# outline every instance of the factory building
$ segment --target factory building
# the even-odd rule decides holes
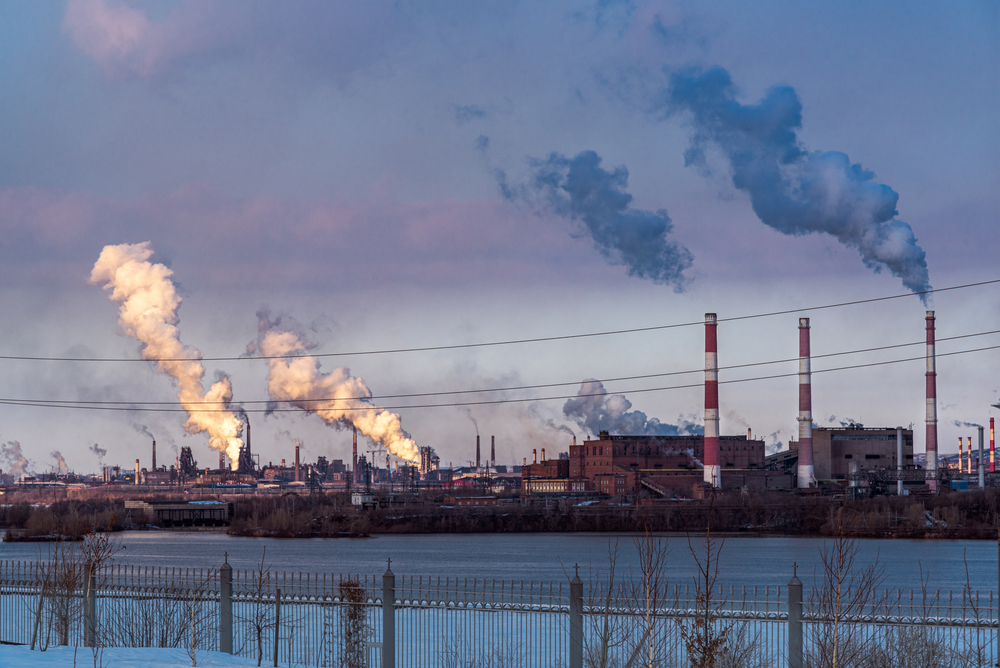
[[[861,470],[894,469],[898,468],[897,443],[897,427],[872,428],[859,424],[851,424],[840,428],[816,427],[812,428],[812,445],[815,476],[818,480],[846,481],[851,461],[856,462]],[[790,441],[788,450],[768,458],[769,463],[773,462],[783,468],[795,466],[797,462],[799,441]],[[902,469],[912,469],[914,465],[913,452],[913,429],[903,429],[903,454]]]

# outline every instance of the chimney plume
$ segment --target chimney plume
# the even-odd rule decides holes
[[[704,481],[716,488],[721,488],[720,464],[718,376],[717,339],[717,317],[715,313],[705,313],[705,419],[704,442]]]
[[[934,311],[927,310],[926,315],[926,438],[925,444],[926,454],[926,475],[931,492],[938,492],[938,459],[936,381],[935,330],[935,320]]]

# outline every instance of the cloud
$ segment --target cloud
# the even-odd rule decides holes
[[[487,118],[488,114],[486,110],[481,107],[474,105],[454,105],[453,109],[456,123],[461,126],[477,120],[481,120]]]
[[[662,284],[672,284],[676,292],[682,292],[687,282],[684,272],[693,264],[693,256],[685,247],[668,238],[674,225],[664,209],[655,212],[631,208],[632,196],[626,191],[629,173],[626,167],[620,166],[611,171],[602,168],[600,155],[592,151],[583,151],[572,159],[554,152],[543,160],[531,159],[533,177],[527,184],[509,185],[505,172],[498,170],[496,174],[502,194],[506,200],[532,202],[540,200],[547,209],[560,216],[583,224],[581,234],[590,237],[598,251],[613,264],[626,266],[629,275]]]
[[[824,232],[859,252],[865,265],[877,273],[885,268],[901,279],[905,287],[916,293],[930,289],[925,252],[918,246],[911,226],[896,218],[898,195],[891,187],[874,182],[874,173],[851,161],[844,152],[807,151],[798,140],[797,131],[802,125],[802,105],[792,87],[773,87],[759,103],[747,106],[736,100],[737,90],[727,70],[717,67],[707,70],[689,68],[672,73],[668,90],[655,106],[657,112],[687,116],[693,128],[691,144],[685,154],[686,165],[707,168],[706,150],[711,146],[719,148],[728,161],[734,187],[749,194],[753,209],[760,221],[785,234],[796,236]]]
[[[592,379],[583,382],[578,392],[578,397],[567,400],[563,407],[563,415],[573,420],[589,433],[596,436],[602,431],[607,431],[612,434],[629,435],[669,435],[704,434],[704,427],[682,419],[678,425],[663,423],[655,417],[651,418],[641,411],[629,411],[632,405],[623,394],[608,395],[603,383]]]

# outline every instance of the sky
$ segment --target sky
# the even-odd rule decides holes
[[[73,0],[32,4],[5,0],[0,7],[0,356],[64,359],[0,359],[0,396],[6,400],[105,401],[120,411],[0,404],[0,466],[10,471],[19,447],[27,471],[53,471],[60,455],[70,469],[85,472],[104,464],[149,465],[149,438],[156,437],[162,464],[188,445],[201,465],[215,465],[218,442],[180,409],[177,383],[119,318],[120,302],[91,275],[106,246],[146,244],[143,262],[163,266],[177,298],[164,322],[184,347],[204,354],[204,388],[229,386],[228,410],[247,410],[262,463],[291,457],[297,438],[307,458],[350,459],[350,432],[343,417],[315,414],[272,383],[282,368],[259,358],[269,331],[296,337],[291,349],[332,356],[305,360],[316,388],[335,388],[338,377],[399,419],[400,440],[434,448],[445,465],[473,459],[476,434],[496,437],[498,463],[519,463],[537,447],[553,453],[600,430],[696,434],[703,423],[701,374],[661,375],[703,369],[703,327],[650,328],[718,317],[721,366],[796,358],[798,317],[811,317],[813,355],[922,342],[925,309],[936,310],[939,338],[1000,330],[999,283],[913,296],[918,292],[998,279],[1000,11],[996,2],[691,2],[662,0],[310,2]],[[924,450],[924,364],[916,360],[813,374],[813,414],[817,425],[914,426],[916,451]],[[721,371],[721,381],[780,375],[720,387],[722,434],[755,433],[777,449],[797,433],[796,362]],[[943,452],[998,412],[997,349],[938,358],[939,440]],[[922,356],[920,345],[813,360],[815,370]],[[1000,345],[1000,334],[940,342],[939,354]],[[455,346],[646,328],[638,332],[491,346]],[[912,296],[821,310],[808,308],[897,295]],[[726,321],[776,311],[783,315]]]

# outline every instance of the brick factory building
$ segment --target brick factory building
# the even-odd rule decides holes
[[[597,439],[570,446],[569,459],[548,460],[522,468],[522,486],[527,493],[554,492],[576,493],[597,492],[613,497],[634,497],[645,491],[652,496],[696,495],[702,485],[704,437],[700,435],[661,436],[612,435],[602,431]],[[720,463],[724,488],[737,488],[745,486],[764,487],[769,485],[763,470],[765,455],[765,442],[741,436],[720,436]],[[788,486],[783,478],[780,487]]]
[[[867,428],[860,424],[852,424],[842,428],[817,427],[812,429],[815,475],[818,480],[835,480],[842,481],[847,478],[849,462],[858,461],[861,470],[892,469],[897,468],[897,428]],[[903,429],[903,469],[914,467],[912,429]],[[782,466],[788,466],[791,459],[796,456],[798,445],[797,441],[790,441],[789,450],[778,453]]]

